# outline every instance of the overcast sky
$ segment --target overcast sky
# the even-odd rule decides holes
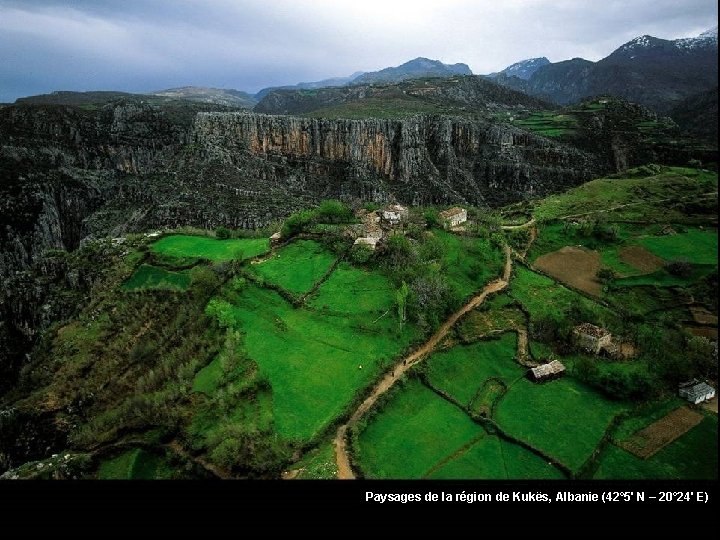
[[[138,92],[192,85],[239,89],[254,92],[263,87],[348,75],[356,71],[372,71],[422,56],[449,63],[466,62],[475,73],[489,73],[525,58],[545,55],[553,62],[575,57],[598,60],[635,36],[649,34],[667,39],[692,36],[718,24],[716,0],[229,0],[0,0],[0,102],[11,102],[17,97],[59,90],[118,90]]]

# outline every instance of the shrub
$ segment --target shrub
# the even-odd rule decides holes
[[[354,217],[352,212],[346,205],[339,201],[335,200],[326,200],[321,202],[316,212],[317,221],[323,223],[346,223],[352,221]]]
[[[692,264],[685,260],[673,260],[675,261],[668,262],[665,267],[668,273],[678,277],[684,278],[688,278],[692,275],[693,269]]]
[[[216,238],[221,240],[228,239],[231,237],[231,232],[228,228],[222,227],[218,227],[215,231]]]
[[[371,258],[373,254],[373,250],[369,246],[361,244],[353,245],[350,250],[349,255],[351,262],[358,264],[363,264],[367,262]]]
[[[430,209],[425,210],[423,216],[426,222],[426,226],[430,228],[435,227],[440,227],[441,225],[438,214],[437,210],[433,208],[428,208]]]
[[[603,267],[598,270],[596,276],[601,282],[605,284],[609,283],[614,280],[616,276],[614,272],[611,268]]]
[[[315,216],[314,212],[310,210],[305,210],[295,213],[288,217],[282,227],[281,233],[283,237],[288,238],[300,233],[313,223]]]

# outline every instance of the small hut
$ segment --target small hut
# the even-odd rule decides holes
[[[467,210],[463,208],[459,207],[454,207],[439,213],[438,215],[443,224],[447,228],[451,228],[456,227],[463,223],[467,222]]]
[[[715,389],[706,383],[697,381],[695,378],[694,380],[679,384],[679,396],[691,403],[696,404],[712,399],[715,395]]]
[[[537,383],[545,382],[556,379],[564,375],[565,367],[559,360],[552,360],[551,362],[534,367],[529,369],[527,373],[529,379]]]
[[[587,351],[597,355],[606,347],[610,346],[612,339],[611,333],[605,329],[589,323],[582,323],[574,328],[573,332],[579,347]]]
[[[399,224],[403,220],[409,216],[409,212],[407,208],[402,206],[398,204],[388,205],[382,212],[381,215],[383,221],[388,224],[392,226]]]

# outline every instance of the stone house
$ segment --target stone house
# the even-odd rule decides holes
[[[438,214],[441,221],[446,228],[456,227],[461,224],[467,222],[467,210],[463,208],[459,207],[453,207]]]
[[[712,399],[715,395],[715,389],[704,382],[700,382],[695,379],[694,380],[679,384],[679,396],[691,403],[696,404]]]
[[[277,232],[272,235],[271,235],[269,240],[271,245],[276,245],[281,242],[282,238],[281,232]]]
[[[382,221],[392,226],[396,225],[398,224],[409,216],[409,210],[405,207],[398,204],[390,205],[383,209],[381,213]]]
[[[354,245],[363,245],[368,247],[374,251],[376,247],[380,240],[380,238],[368,237],[359,237],[354,241]]]
[[[582,349],[597,355],[605,348],[611,346],[612,340],[612,335],[608,330],[589,323],[582,323],[574,328],[573,332],[577,345]]]
[[[538,383],[556,379],[564,375],[565,371],[565,367],[559,360],[552,360],[551,362],[534,367],[529,369],[527,373],[528,378],[534,382]]]

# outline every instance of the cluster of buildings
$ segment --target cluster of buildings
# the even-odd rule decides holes
[[[586,352],[598,355],[602,354],[620,360],[625,358],[619,347],[612,339],[612,335],[608,330],[589,323],[584,323],[575,327],[573,331],[577,346]],[[693,404],[698,404],[715,398],[716,389],[705,382],[695,379],[679,384],[678,393],[680,397]],[[559,360],[553,360],[549,362],[539,365],[528,370],[527,376],[531,381],[540,383],[556,379],[564,375],[566,368]]]
[[[409,215],[408,208],[398,204],[391,204],[383,208],[372,211],[361,209],[355,215],[361,222],[354,232],[358,235],[355,241],[355,245],[364,245],[374,250],[382,239],[408,219]],[[459,226],[467,221],[467,210],[459,207],[454,207],[439,213],[440,220],[445,228],[452,229]]]

